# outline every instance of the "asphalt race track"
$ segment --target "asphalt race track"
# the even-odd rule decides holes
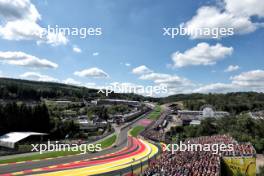
[[[48,167],[39,168],[35,169],[25,170],[18,172],[3,174],[1,174],[5,176],[16,175],[32,175],[34,174],[46,176],[61,175],[81,176],[86,175],[96,175],[104,173],[109,173],[110,176],[111,171],[115,171],[124,169],[129,168],[134,165],[140,164],[142,162],[146,162],[150,158],[151,158],[158,153],[158,148],[154,145],[144,140],[128,136],[128,145],[121,150],[114,153],[112,153],[90,159],[88,159],[61,164],[48,166]]]
[[[67,175],[76,176],[99,175],[114,175],[124,173],[133,172],[134,168],[142,167],[142,164],[148,163],[148,160],[158,154],[159,148],[152,144],[144,140],[128,136],[128,132],[131,127],[135,125],[134,123],[129,125],[121,130],[118,139],[117,143],[117,147],[110,148],[96,153],[91,153],[79,155],[66,156],[57,158],[50,159],[46,159],[35,161],[29,161],[16,163],[4,164],[0,164],[0,176],[25,175],[35,175],[52,176],[59,175],[63,176]]]

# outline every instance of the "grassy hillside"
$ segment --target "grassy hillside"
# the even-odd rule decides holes
[[[259,110],[264,109],[264,93],[248,92],[242,92],[222,94],[179,94],[170,96],[163,98],[156,98],[144,97],[139,95],[133,94],[122,94],[112,93],[107,97],[101,93],[96,93],[99,91],[95,89],[90,89],[83,87],[73,86],[60,83],[44,82],[32,81],[15,79],[5,78],[0,78],[0,99],[9,100],[33,101],[38,101],[42,98],[59,99],[66,99],[79,100],[83,98],[87,99],[104,98],[113,98],[135,100],[139,100],[159,101],[160,103],[164,103],[181,101],[186,109],[195,110],[199,110],[202,105],[206,104],[210,104],[214,106],[217,110],[221,110],[226,111],[233,113],[239,113],[244,111],[255,110]]]
[[[77,99],[86,98],[91,99],[98,98],[117,98],[122,99],[139,100],[143,100],[148,99],[142,96],[133,94],[121,94],[111,93],[106,97],[103,93],[97,94],[98,90],[84,87],[73,86],[60,83],[46,82],[32,81],[16,79],[4,78],[0,78],[0,99],[29,100],[33,100],[38,101],[42,98],[52,98],[56,99],[57,98],[61,99],[65,98],[70,99]]]
[[[235,92],[237,93],[217,94],[182,94],[174,95],[160,99],[160,103],[164,103],[182,101],[184,106],[184,108],[192,110],[199,110],[202,105],[206,104],[210,104],[214,106],[217,110],[221,110],[230,112],[235,114],[240,113],[246,111],[251,111],[260,110],[264,109],[264,93],[250,92]]]

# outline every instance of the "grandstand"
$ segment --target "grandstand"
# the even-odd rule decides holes
[[[197,121],[200,120],[211,117],[218,118],[224,117],[229,115],[229,113],[225,111],[216,111],[213,106],[209,105],[205,105],[201,107],[199,111],[182,110],[178,110],[177,113],[181,119],[182,119],[184,124],[189,124],[193,122],[191,121],[195,121],[195,124],[197,124]]]
[[[151,161],[150,167],[144,172],[143,176],[149,176],[153,175],[158,176],[168,175],[181,176],[220,176],[222,171],[221,169],[222,163],[232,172],[232,168],[241,168],[241,173],[250,172],[250,175],[254,174],[255,156],[256,152],[253,146],[249,143],[239,144],[238,142],[228,135],[217,135],[213,136],[207,136],[195,138],[186,139],[186,144],[188,140],[188,142],[192,144],[234,144],[234,152],[220,152],[217,154],[213,154],[212,152],[204,151],[178,151],[173,154],[167,151],[163,152],[159,158]],[[244,169],[242,168],[248,168],[250,164],[252,170]],[[251,162],[240,162],[245,160],[249,160]],[[235,174],[238,170],[228,174]],[[234,164],[234,160],[240,161]]]
[[[202,119],[210,117],[220,118],[226,116],[230,115],[229,114],[228,112],[222,111],[214,111],[211,109],[210,109],[207,108],[202,111],[196,111],[182,110],[178,110],[178,112],[177,112],[180,117],[185,118],[198,119]]]
[[[37,136],[39,141],[39,137],[42,138],[42,136],[47,135],[46,133],[29,132],[12,132],[5,134],[1,136],[0,137],[0,145],[1,147],[12,148],[14,149],[18,143],[31,137],[32,139],[35,136]]]
[[[264,119],[264,110],[262,110],[260,111],[250,112],[248,113],[251,118],[258,119]]]
[[[28,152],[32,149],[30,144],[38,143],[43,140],[44,136],[45,136],[49,135],[45,133],[29,132],[10,132],[0,136],[0,156],[9,155],[15,154]]]
[[[170,113],[168,112],[163,112],[160,117],[157,121],[153,122],[153,124],[149,126],[150,127],[146,129],[142,135],[143,136],[146,138],[151,139],[153,141],[164,141],[165,139],[165,134],[164,127],[165,129],[171,119]]]

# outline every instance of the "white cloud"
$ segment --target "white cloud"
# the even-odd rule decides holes
[[[172,59],[174,62],[174,67],[182,67],[192,65],[212,65],[216,63],[217,61],[222,59],[229,55],[231,55],[233,51],[233,47],[225,47],[218,43],[215,45],[211,45],[211,46],[207,43],[200,43],[196,46],[184,52],[185,53],[176,52],[172,54]]]
[[[179,93],[187,93],[189,90],[189,93],[195,84],[193,83],[189,80],[185,78],[175,75],[166,74],[162,73],[157,73],[153,72],[153,73],[142,75],[139,78],[139,79],[144,80],[148,80],[153,81],[154,84],[160,86],[165,86],[167,89],[167,95],[169,95]]]
[[[42,40],[40,36],[41,36],[41,34],[44,30],[37,24],[35,22],[29,21],[25,20],[27,21],[20,20],[22,21],[11,21],[6,24],[4,25],[6,26],[0,26],[0,35],[3,39],[10,40],[17,40],[15,41],[24,40]]]
[[[164,94],[154,95],[159,97],[162,96],[166,96],[179,93],[186,93],[191,92],[195,84],[193,83],[189,80],[183,77],[177,76],[179,75],[174,75],[163,73],[159,73],[155,72],[144,65],[134,68],[132,72],[139,75],[139,79],[144,80],[152,81],[154,86],[156,86],[166,88],[166,93]]]
[[[169,74],[157,73],[149,73],[151,74],[146,74],[139,77],[139,79],[146,80],[150,80],[154,81],[163,79],[167,79],[171,77],[170,76]]]
[[[235,90],[235,86],[231,84],[218,83],[215,83],[211,84],[205,85],[193,90],[192,92],[197,93],[207,93],[211,92],[216,93],[224,93],[231,92]]]
[[[82,83],[71,78],[67,78],[66,80],[62,81],[64,83],[70,85],[81,86],[82,84]]]
[[[73,48],[72,48],[74,52],[79,53],[83,52],[82,51],[78,46],[73,46]]]
[[[237,65],[230,65],[223,71],[226,72],[232,72],[237,70],[241,68]]]
[[[95,83],[89,82],[91,83],[87,83],[83,84],[83,86],[88,88],[99,89],[99,87],[95,84],[97,83]]]
[[[264,92],[264,70],[251,70],[253,71],[244,72],[231,78],[231,83],[215,83],[201,86],[198,88],[193,90],[192,92],[207,93],[211,92],[214,93],[224,93],[228,92],[247,91],[251,91]]]
[[[167,74],[161,73],[153,73],[144,76],[144,80],[149,80],[153,81],[154,85],[152,86],[151,85],[145,86],[137,84],[126,82],[114,82],[100,86],[93,83],[83,83],[70,78],[63,81],[59,81],[59,80],[50,76],[34,72],[27,72],[19,76],[20,78],[39,81],[59,82],[71,85],[79,86],[83,86],[88,88],[101,89],[110,89],[116,92],[135,92],[139,94],[147,96],[151,95],[156,97],[165,96],[182,93],[222,93],[244,91],[251,91],[264,92],[264,70],[251,70],[253,71],[244,72],[231,78],[231,83],[213,83],[204,85],[194,84],[189,80],[185,78],[174,75]],[[152,94],[154,93],[149,87],[158,87],[158,86],[163,87],[165,86],[168,92],[164,93]],[[1,77],[1,71],[0,74]]]
[[[52,45],[52,46],[65,45],[68,43],[68,40],[63,33],[59,32],[60,33],[49,32],[48,33],[46,29],[44,29],[44,35],[42,34],[41,33],[40,38],[37,42],[38,44],[45,43]]]
[[[190,86],[192,84],[191,81],[188,80],[188,79],[180,77],[176,75],[171,75],[167,78],[163,79],[158,79],[154,81],[157,84],[169,84],[167,85],[174,84],[175,86],[182,85],[186,85]]]
[[[251,70],[253,71],[244,72],[239,75],[232,77],[231,76],[232,83],[238,85],[238,86],[254,88],[262,88],[263,91],[264,89],[264,70]]]
[[[129,63],[125,63],[125,66],[130,67],[132,65]]]
[[[256,0],[242,0],[244,1],[236,0],[225,0],[221,7],[211,6],[203,6],[197,10],[197,14],[190,20],[182,25],[190,31],[197,31],[197,29],[201,29],[208,28],[212,29],[215,28],[234,28],[234,34],[244,34],[248,33],[253,32],[259,27],[263,26],[263,23],[254,22],[250,21],[252,16],[256,15],[260,17],[264,17],[264,1]],[[198,33],[192,32],[190,37],[195,39],[198,38],[208,38],[208,36],[202,35]]]
[[[19,77],[25,79],[38,81],[49,82],[59,82],[59,80],[50,76],[41,74],[36,72],[26,72],[26,73],[19,75]]]
[[[85,83],[77,81],[71,78],[68,78],[65,80],[61,82],[65,84],[72,85],[82,87],[91,88],[98,89],[98,86],[97,88],[96,83]]]
[[[100,69],[95,67],[92,68],[87,69],[80,71],[78,71],[74,72],[74,76],[75,75],[82,77],[100,78],[106,78],[110,76],[107,73]]]
[[[30,55],[23,52],[17,51],[11,52],[13,51],[1,52],[0,50],[0,62],[6,63],[12,65],[22,66],[36,68],[57,68],[58,66],[57,64],[46,59],[42,59],[35,56]]]
[[[225,0],[226,6],[226,10],[230,12],[231,13],[242,16],[253,16],[255,15],[260,17],[264,17],[264,1],[258,0],[242,0],[244,1],[236,0]]]
[[[91,54],[94,56],[98,56],[99,54],[99,52],[95,52]]]
[[[143,65],[142,65],[140,66],[139,66],[133,69],[132,72],[132,73],[142,75],[143,74],[147,74],[152,72],[152,70],[150,70],[147,66]]]
[[[123,63],[124,62],[120,62],[120,65],[125,65],[123,66],[130,67],[131,65],[131,64],[127,62]]]
[[[115,92],[122,93],[132,93],[137,91],[134,91],[141,87],[143,85],[140,85],[128,82],[113,82],[109,84],[109,86],[104,87],[112,90]]]
[[[0,37],[7,40],[17,40],[15,41],[24,40],[35,40],[38,44],[42,43],[46,43],[52,45],[52,46],[63,45],[67,44],[68,40],[62,33],[58,33],[58,34],[50,32],[40,26],[37,21],[41,19],[41,16],[34,5],[30,0],[0,0],[0,16],[2,24],[0,26]]]
[[[207,38],[209,37],[193,31],[197,31],[197,29],[202,29],[209,28],[213,29],[214,28],[233,28],[234,35],[235,34],[243,34],[252,32],[256,30],[257,29],[257,25],[251,22],[250,18],[242,16],[237,17],[232,14],[225,12],[223,12],[219,9],[215,7],[208,6],[202,7],[197,11],[197,15],[195,16],[189,21],[185,24],[185,27],[190,31],[192,31],[191,36],[191,38]],[[211,37],[213,36],[208,36]]]
[[[162,86],[166,86],[168,91],[166,95],[170,95],[182,93],[222,93],[242,91],[251,91],[264,92],[264,70],[253,70],[251,71],[245,72],[230,78],[232,82],[228,83],[220,83],[222,82],[215,83],[211,83],[202,85],[202,84],[195,83],[188,79],[177,75],[173,75],[169,74],[152,72],[153,73],[145,74],[140,76],[139,79],[153,81],[154,85]]]
[[[38,12],[36,8],[30,1],[31,0],[0,0],[0,16],[8,20],[16,20],[27,19],[33,21],[35,21],[41,18],[41,16]]]
[[[189,80],[185,78],[177,76],[178,75],[174,75],[159,73],[152,73],[148,75],[144,75],[140,77],[140,79],[147,80],[151,80],[156,84],[161,85],[165,85],[169,88],[174,88],[178,87],[179,88],[183,86],[193,86],[193,83]]]

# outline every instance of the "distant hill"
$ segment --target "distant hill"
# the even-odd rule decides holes
[[[70,99],[74,100],[85,98],[85,99],[104,98],[117,98],[121,99],[140,100],[145,100],[150,99],[139,95],[133,94],[122,94],[112,93],[108,95],[108,97],[101,93],[99,94],[97,89],[90,89],[90,88],[74,86],[60,83],[48,82],[33,81],[17,79],[5,78],[0,78],[0,99],[9,100],[22,100],[29,101],[31,100],[38,101],[42,98],[59,99]]]
[[[84,97],[86,100],[99,98],[113,98],[134,100],[143,101],[147,100],[150,101],[154,101],[158,102],[162,104],[164,103],[175,102],[180,101],[184,106],[184,108],[192,110],[199,110],[202,105],[206,104],[210,104],[214,106],[217,110],[221,110],[226,111],[233,113],[238,113],[246,111],[263,110],[264,108],[264,93],[248,92],[239,92],[223,94],[201,94],[197,93],[189,94],[182,94],[172,95],[167,97],[161,98],[156,98],[146,97],[139,95],[135,94],[119,93],[111,93],[106,97],[105,94],[97,93],[99,90],[69,85],[60,83],[48,82],[31,81],[27,80],[4,78],[0,78],[0,99],[6,100],[17,101],[17,100],[24,101],[40,101],[41,98],[58,99],[80,100]]]
[[[263,110],[264,108],[264,93],[250,92],[233,92],[235,93],[217,94],[200,94],[196,93],[192,94],[179,94],[170,96],[160,99],[160,103],[165,103],[181,101],[186,109],[195,110],[199,110],[202,105],[206,104],[210,104],[214,106],[217,110],[221,110],[226,111],[237,114],[246,111],[252,111]]]

